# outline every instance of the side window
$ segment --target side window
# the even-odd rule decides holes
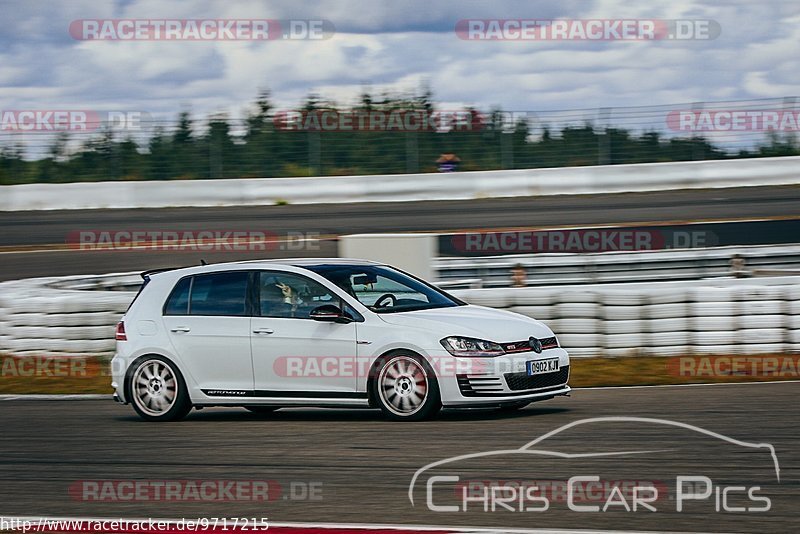
[[[164,315],[187,315],[188,313],[189,294],[190,290],[192,277],[187,277],[180,280],[174,288],[167,300],[164,307]]]
[[[338,304],[339,298],[321,284],[308,278],[292,274],[261,271],[259,276],[260,312],[261,317],[294,318],[309,319],[312,310],[325,304]]]
[[[222,316],[247,316],[246,298],[248,281],[248,271],[235,271],[231,272],[214,273],[195,276],[191,289],[189,308],[189,315]]]

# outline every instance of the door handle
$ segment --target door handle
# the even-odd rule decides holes
[[[171,329],[171,332],[178,333],[186,333],[190,332],[191,329],[188,327],[182,326],[178,326]]]
[[[260,328],[253,330],[253,333],[258,334],[270,334],[274,333],[274,330],[270,328]]]

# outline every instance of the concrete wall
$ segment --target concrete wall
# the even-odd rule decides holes
[[[426,280],[433,280],[437,277],[434,268],[434,260],[437,255],[437,236],[433,234],[356,234],[341,237],[339,241],[340,257],[364,259],[390,264]]]
[[[457,173],[293,178],[244,179],[147,182],[103,182],[56,184],[31,184],[0,186],[0,211],[115,208],[144,208],[194,206],[267,205],[282,201],[294,204],[462,199],[568,194],[586,194],[615,192],[787,184],[800,184],[800,157],[782,157],[716,161],[686,162],[500,171],[461,172]]]

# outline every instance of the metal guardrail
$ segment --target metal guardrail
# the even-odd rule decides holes
[[[485,287],[507,287],[511,285],[511,269],[520,264],[525,269],[527,286],[682,280],[694,280],[738,275],[744,277],[800,274],[800,245],[787,246],[759,246],[632,252],[615,252],[576,254],[555,254],[547,253],[467,258],[437,258],[434,262],[434,269],[438,277],[438,284],[447,289]],[[744,261],[744,267],[732,268],[731,261],[738,254]]]

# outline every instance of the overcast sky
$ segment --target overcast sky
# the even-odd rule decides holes
[[[780,97],[799,93],[800,72],[800,1],[622,0],[563,0],[559,2],[446,0],[381,1],[375,0],[285,1],[245,0],[166,2],[162,0],[83,0],[55,1],[22,0],[2,2],[4,24],[0,25],[0,109],[61,109],[142,110],[157,116],[170,116],[187,106],[198,115],[222,110],[238,117],[260,88],[270,88],[278,108],[289,108],[311,92],[344,104],[353,103],[366,85],[376,91],[413,91],[427,81],[444,108],[471,105],[484,109],[498,105],[511,110],[541,110],[681,103],[699,101]],[[327,40],[208,42],[166,41],[120,42],[75,40],[69,33],[70,22],[77,19],[215,19],[326,19],[336,27],[335,35]],[[459,39],[454,29],[458,20],[471,18],[584,19],[710,19],[720,24],[722,34],[714,40],[668,41],[470,41]]]

